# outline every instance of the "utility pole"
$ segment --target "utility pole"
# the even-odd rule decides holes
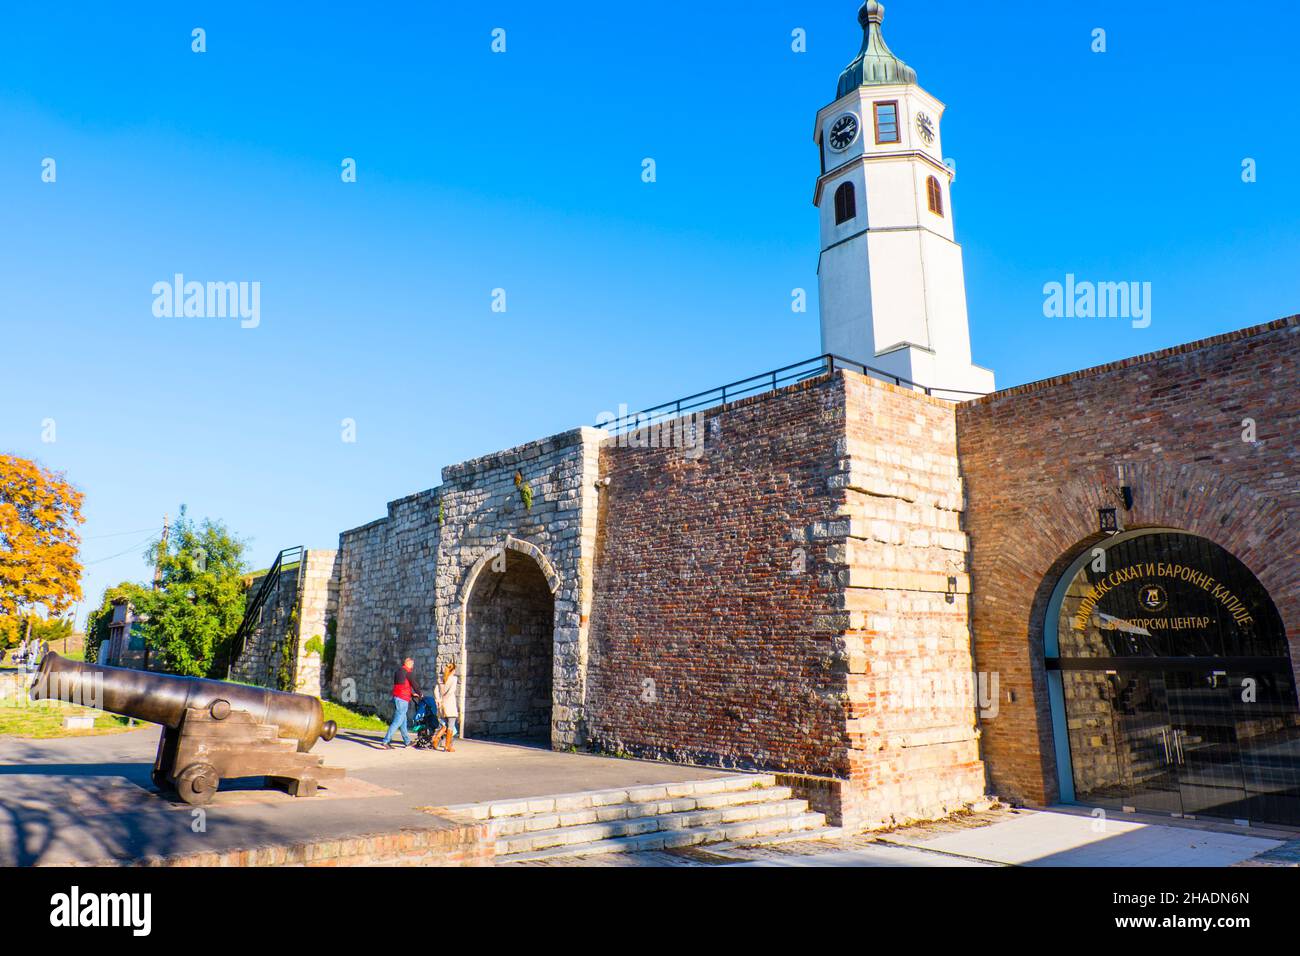
[[[165,513],[160,543],[156,558],[153,582],[153,587],[156,591],[161,588],[162,576],[162,571],[161,564],[163,556],[166,552],[169,534],[169,516]]]
[[[162,583],[162,560],[167,551],[167,546],[169,534],[169,516],[165,512],[161,537],[156,557],[153,584],[154,591],[161,589]],[[147,637],[144,642],[144,654],[142,662],[142,669],[146,671],[149,669],[149,647]],[[128,640],[130,626],[128,623]]]

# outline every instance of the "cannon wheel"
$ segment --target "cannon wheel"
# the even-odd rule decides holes
[[[182,800],[192,806],[201,806],[209,804],[213,800],[219,784],[220,778],[215,768],[207,763],[196,763],[188,766],[176,777],[176,790]]]

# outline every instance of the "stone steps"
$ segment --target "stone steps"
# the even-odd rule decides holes
[[[500,818],[494,822],[495,832],[499,837],[512,836],[532,831],[564,828],[696,811],[711,811],[753,802],[758,795],[767,801],[783,801],[793,797],[789,787],[772,787],[762,789],[735,791],[674,798],[647,802],[631,802],[551,813],[529,814]]]
[[[477,821],[486,821],[529,814],[558,812],[631,803],[646,803],[663,800],[771,788],[777,785],[773,774],[737,774],[694,781],[579,792],[549,796],[447,806],[440,809],[454,816],[464,816]]]
[[[617,853],[642,852],[708,844],[745,844],[775,842],[793,834],[799,839],[820,839],[839,835],[839,829],[824,827],[824,817],[821,813],[806,812],[794,818],[781,818],[749,823],[700,827],[683,830],[659,831],[628,837],[615,837],[582,844],[557,846],[544,849],[497,856],[496,863],[526,862],[533,860]]]
[[[811,840],[827,830],[823,814],[808,811],[807,801],[794,798],[790,787],[777,786],[773,774],[743,774],[702,780],[442,808],[439,813],[490,824],[498,861],[505,863],[554,857],[654,850],[720,842],[758,841],[795,834]]]
[[[673,831],[703,830],[737,824],[774,822],[781,825],[770,832],[785,832],[790,819],[807,811],[806,801],[789,800],[775,803],[746,803],[722,809],[660,814],[615,820],[604,823],[564,826],[501,838],[495,842],[498,855],[508,855],[555,847],[598,842],[610,839]]]

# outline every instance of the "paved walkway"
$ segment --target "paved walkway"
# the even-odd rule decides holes
[[[1282,845],[1280,840],[1175,825],[1138,822],[1112,818],[1103,821],[1067,812],[1024,812],[1011,819],[989,827],[919,839],[901,838],[893,842],[968,859],[979,859],[998,863],[1037,867],[1221,867],[1235,864]]]
[[[774,855],[766,859],[732,865],[745,867],[917,868],[936,867],[987,867],[997,865],[977,860],[967,859],[902,847],[882,845],[867,846],[861,849],[820,853],[811,855]]]
[[[690,767],[565,753],[499,743],[459,741],[456,754],[375,748],[378,735],[348,732],[316,749],[330,764],[347,767],[349,775],[314,798],[297,801],[280,792],[244,788],[223,790],[206,810],[205,828],[196,833],[192,808],[156,794],[148,780],[159,731],[152,727],[116,735],[45,740],[0,737],[0,865],[28,865],[165,856],[362,835],[439,824],[431,809],[461,803],[700,779],[724,774]],[[755,847],[716,846],[677,851],[558,860],[546,865],[633,866],[713,866],[724,865],[866,867],[965,866],[1227,866],[1254,860],[1287,862],[1295,853],[1294,834],[1250,832],[1228,827],[1118,817],[1101,823],[1076,811],[997,810],[883,833]]]
[[[795,844],[727,850],[727,855],[750,861],[743,865],[818,866],[944,866],[1110,867],[1226,867],[1281,849],[1286,835],[1255,836],[1239,832],[1240,828],[1213,825],[1122,819],[1100,821],[1072,809],[1034,811],[1005,809],[934,824],[925,824],[876,835],[865,834],[817,845]]]
[[[787,867],[1107,867],[1222,867],[1236,865],[1295,865],[1300,862],[1300,844],[1292,842],[1298,834],[1266,830],[1267,835],[1253,835],[1238,827],[1203,821],[1166,822],[1153,818],[1108,820],[1103,825],[1075,807],[1039,811],[1002,808],[884,832],[849,835],[825,841],[796,840],[773,844],[751,845],[720,844],[676,850],[582,858],[559,858],[515,864],[521,866],[669,867],[736,866]]]
[[[376,748],[377,734],[346,733],[313,749],[331,765],[347,767],[348,778],[321,789],[319,797],[297,800],[279,792],[250,789],[223,789],[205,812],[205,830],[195,833],[193,808],[154,792],[149,779],[159,731],[152,727],[108,736],[38,740],[0,736],[0,866],[50,864],[109,859],[126,860],[353,836],[436,824],[441,820],[426,809],[460,803],[710,778],[726,774],[697,768],[551,751],[537,748],[478,741],[457,741],[455,753]]]

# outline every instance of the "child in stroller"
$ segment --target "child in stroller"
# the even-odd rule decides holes
[[[415,701],[412,715],[409,719],[409,726],[415,735],[415,749],[431,749],[432,745],[433,735],[437,727],[437,717],[436,710],[430,698],[422,695]]]

